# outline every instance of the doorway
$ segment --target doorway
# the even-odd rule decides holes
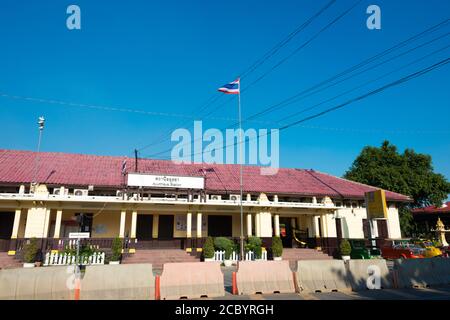
[[[173,239],[174,219],[174,215],[159,215],[158,234],[158,239]]]
[[[0,239],[9,239],[11,238],[14,220],[15,213],[11,212],[0,212]]]
[[[292,231],[293,233],[291,222],[291,218],[285,217],[280,217],[279,221],[280,231],[280,237],[282,241],[283,247],[288,248],[292,248],[292,239],[293,241],[292,235]]]
[[[136,238],[139,240],[150,240],[152,239],[153,227],[153,215],[146,215],[140,214],[142,215],[137,215],[136,230]]]
[[[224,237],[231,237],[232,235],[232,216],[230,216],[208,215],[208,236],[217,237],[221,236]]]

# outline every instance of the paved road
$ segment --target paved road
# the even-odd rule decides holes
[[[232,272],[236,271],[236,267],[232,267],[228,268],[222,267],[222,271],[224,274],[224,281],[226,292],[225,296],[216,300],[301,300],[380,300],[450,300],[450,286],[436,288],[418,289],[394,289],[372,290],[357,292],[345,292],[317,293],[283,294],[259,295],[245,295],[237,296],[231,294],[232,282]]]

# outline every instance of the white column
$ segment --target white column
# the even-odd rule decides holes
[[[125,231],[126,215],[126,211],[124,210],[121,211],[120,222],[119,237],[122,238],[126,237],[125,236]]]
[[[21,209],[16,209],[15,212],[13,227],[11,238],[11,239],[15,239],[18,237],[18,233],[20,225]]]
[[[280,237],[280,233],[279,220],[279,215],[277,214],[275,214],[274,219],[275,235],[276,237]]]
[[[247,215],[247,236],[252,236],[252,216],[249,212]]]
[[[56,238],[60,238],[61,221],[62,219],[62,210],[60,209],[58,209],[56,214],[56,218],[55,225],[54,234],[53,238],[58,239]]]
[[[187,238],[191,238],[192,232],[192,213],[188,212],[187,215],[186,232],[186,234]]]
[[[137,210],[133,210],[132,212],[131,227],[130,238],[136,238],[137,219]]]
[[[262,236],[261,235],[260,218],[260,213],[257,213],[255,216],[255,235],[258,237]]]
[[[260,212],[259,218],[260,228],[260,237],[271,237],[273,236],[272,219],[272,214],[269,212]]]
[[[201,238],[202,236],[202,213],[197,213],[197,238]]]

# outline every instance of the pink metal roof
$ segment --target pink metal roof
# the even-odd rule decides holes
[[[422,208],[417,208],[412,210],[412,213],[415,214],[419,214],[426,213],[433,214],[446,213],[450,213],[450,201],[448,202],[446,202],[442,207],[430,206]]]
[[[0,184],[12,184],[29,183],[33,180],[35,163],[38,162],[37,181],[51,185],[77,186],[120,187],[124,184],[124,178],[121,173],[123,160],[127,161],[127,171],[131,173],[134,169],[134,158],[124,157],[102,156],[48,152],[40,152],[38,160],[34,151],[0,150]],[[326,196],[352,198],[362,198],[367,191],[375,190],[376,188],[311,170],[281,168],[276,175],[261,175],[259,166],[244,166],[243,173],[244,191],[274,193],[281,195],[286,194]],[[217,164],[176,164],[168,160],[139,159],[139,172],[152,174],[194,176],[202,176],[204,171],[205,177],[206,190],[210,192],[218,192],[239,193],[239,165]],[[396,193],[387,191],[386,195],[389,200],[407,201],[409,197]]]

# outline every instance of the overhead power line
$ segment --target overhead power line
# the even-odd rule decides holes
[[[285,46],[292,40],[301,32],[305,29],[315,20],[321,15],[332,5],[337,1],[335,0],[331,0],[325,4],[322,8],[307,20],[304,22],[293,31],[289,35],[279,42],[267,52],[263,56],[245,70],[240,73],[240,78],[244,79],[264,64],[268,60],[281,50]],[[171,140],[168,136],[174,129],[185,126],[186,122],[184,122],[174,127],[173,127],[153,140],[152,142],[141,147],[136,150],[141,151],[153,146],[158,145],[165,142]],[[202,110],[192,110],[198,115],[212,105],[217,101],[224,95],[220,94],[215,100],[211,102],[206,104]],[[226,104],[231,100],[230,96],[226,101],[203,116],[198,118],[204,119],[206,118],[216,111],[217,109]]]
[[[330,87],[368,71],[387,62],[391,61],[397,58],[442,38],[449,35],[447,33],[410,49],[395,56],[383,61],[360,72],[334,83],[331,81],[338,79],[343,76],[359,69],[364,66],[369,64],[417,40],[430,33],[435,32],[449,23],[450,19],[447,19],[443,21],[387,49],[365,60],[327,79],[295,95],[284,100],[280,103],[275,104],[274,106],[278,106],[284,103],[291,104],[294,102],[299,101],[302,93],[307,93],[313,91],[308,96],[322,91]],[[248,122],[264,114],[264,111],[274,107],[272,106],[269,107],[243,120],[243,122]],[[340,95],[327,100],[311,107],[311,109],[316,107],[357,89],[361,87],[360,86]],[[148,157],[152,157],[171,152],[171,148],[159,152],[148,155]],[[384,76],[368,82],[369,83],[378,80]],[[322,86],[324,85],[331,82],[328,86],[324,87]],[[231,126],[236,127],[238,123],[236,123]],[[199,138],[193,141],[201,140]],[[400,68],[393,72],[400,70]],[[420,61],[419,59],[414,62]],[[312,89],[318,89],[315,91]],[[293,97],[298,99],[292,99]]]
[[[365,99],[371,96],[376,95],[388,89],[405,83],[413,79],[417,78],[426,74],[449,63],[450,63],[450,57],[442,60],[432,65],[412,73],[397,80],[391,82],[376,89],[370,91],[357,97],[350,99],[345,102],[312,115],[290,123],[277,129],[280,131],[293,127],[310,120],[314,119],[343,108],[351,104]],[[269,130],[267,133],[262,134],[258,133],[255,138],[249,138],[248,141],[251,141],[271,134]],[[240,142],[233,142],[233,143],[223,146],[222,149],[235,146],[240,144]],[[191,157],[205,153],[203,152],[191,153],[190,156]]]

